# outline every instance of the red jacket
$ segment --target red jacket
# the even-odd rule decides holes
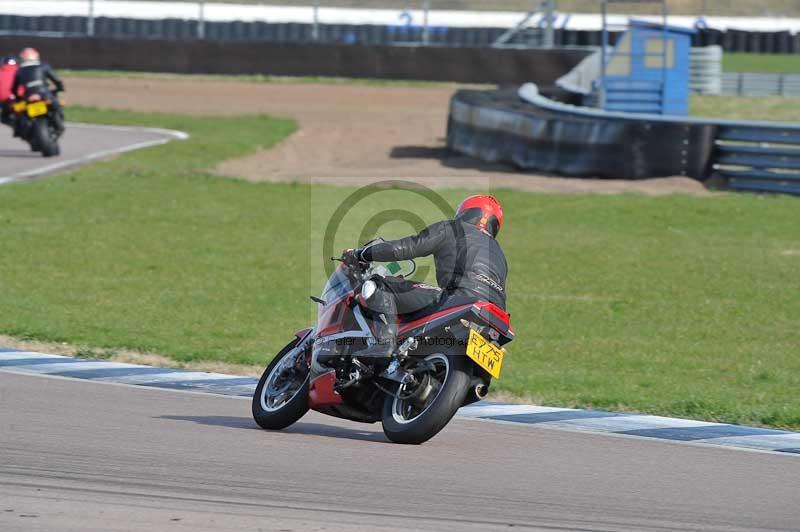
[[[12,95],[12,89],[18,68],[18,65],[5,64],[0,67],[0,103],[5,101]]]

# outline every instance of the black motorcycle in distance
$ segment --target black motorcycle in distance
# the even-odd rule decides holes
[[[23,140],[29,143],[32,151],[41,152],[42,156],[47,157],[57,156],[61,153],[58,141],[62,133],[57,126],[56,109],[53,105],[53,101],[37,93],[33,93],[11,104],[14,113],[15,129]],[[53,97],[58,97],[55,91]]]

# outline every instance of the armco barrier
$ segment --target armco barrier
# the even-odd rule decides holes
[[[773,125],[767,128],[764,124],[740,122],[725,122],[718,125],[715,151],[713,161],[715,172],[725,178],[732,189],[773,192],[780,192],[800,195],[800,125]]]
[[[800,97],[800,74],[770,73],[724,73],[722,77],[722,93],[726,95],[749,96],[779,96],[795,98]]]
[[[559,103],[542,96],[534,84],[526,84],[517,91],[503,90],[485,91],[459,90],[451,100],[447,140],[449,149],[487,161],[513,164],[521,169],[569,176],[632,179],[682,175],[704,180],[715,174],[724,178],[732,189],[800,194],[800,125],[765,122],[747,122],[611,112]]]
[[[56,38],[5,36],[0,38],[0,50],[17,50],[25,46],[37,47],[51,64],[59,68],[124,70],[200,74],[254,74],[300,76],[324,76],[466,82],[467,83],[520,84],[530,79],[545,87],[553,86],[555,80],[573,68],[588,52],[582,49],[536,49],[532,50],[472,48],[392,46],[364,46],[228,42],[197,40],[133,40],[86,38]]]

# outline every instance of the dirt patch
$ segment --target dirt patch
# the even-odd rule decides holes
[[[295,118],[300,126],[299,131],[273,150],[260,151],[248,157],[224,162],[216,171],[220,175],[257,181],[300,181],[324,183],[361,184],[374,179],[409,179],[428,186],[483,189],[508,188],[551,193],[637,193],[653,195],[680,193],[698,195],[712,194],[702,184],[689,178],[677,177],[637,181],[566,178],[518,173],[509,167],[487,164],[465,157],[451,155],[444,149],[448,102],[457,85],[413,86],[376,86],[353,84],[274,83],[231,82],[220,80],[181,78],[94,78],[77,77],[68,79],[70,103],[149,112],[168,112],[201,115],[233,115],[249,113],[264,113]]]
[[[264,368],[260,366],[232,364],[213,361],[180,362],[162,355],[125,350],[96,348],[60,343],[22,340],[6,335],[0,335],[0,346],[18,350],[55,355],[73,356],[82,358],[99,359],[116,362],[145,365],[157,367],[183,369],[198,371],[228,374],[230,375],[259,377],[262,373]]]

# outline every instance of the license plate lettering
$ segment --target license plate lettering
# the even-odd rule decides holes
[[[504,356],[504,351],[487,340],[481,335],[474,330],[470,329],[468,342],[466,352],[469,357],[473,360],[482,368],[495,378],[499,378],[501,368]]]
[[[36,103],[31,103],[27,105],[27,112],[29,117],[35,117],[43,115],[47,113],[48,108],[46,102],[34,102]]]

